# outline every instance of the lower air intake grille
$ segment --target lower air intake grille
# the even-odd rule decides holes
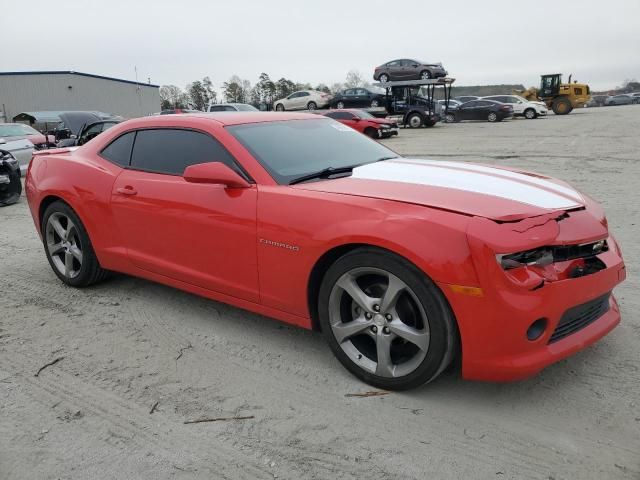
[[[590,324],[606,313],[609,309],[609,302],[610,292],[592,301],[571,308],[565,312],[548,342],[550,344],[562,339],[576,332]]]

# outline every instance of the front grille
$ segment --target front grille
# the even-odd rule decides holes
[[[604,295],[591,301],[571,308],[564,313],[558,325],[551,336],[548,343],[550,344],[560,340],[578,331],[597,320],[609,310],[609,303],[610,291]]]

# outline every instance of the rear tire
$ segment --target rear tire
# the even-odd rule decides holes
[[[554,114],[559,115],[565,115],[571,112],[573,108],[570,101],[565,97],[559,97],[553,100],[552,107]]]
[[[378,100],[372,100],[371,104],[370,105],[371,108],[376,108],[380,105],[379,104]]]
[[[338,109],[343,109],[344,107],[344,103],[342,101],[338,101],[340,102],[337,102],[336,107]]]
[[[322,331],[333,352],[346,369],[363,381],[375,387],[390,390],[403,390],[413,388],[433,380],[451,363],[458,346],[458,333],[453,314],[444,296],[435,284],[421,271],[405,259],[390,252],[371,247],[365,247],[349,252],[338,259],[327,271],[321,284],[318,301],[318,312]]]
[[[386,74],[381,74],[378,79],[380,83],[387,83],[389,80],[389,76]]]
[[[487,120],[490,122],[494,122],[498,121],[498,115],[494,112],[490,112],[488,115]]]
[[[45,253],[51,267],[60,280],[68,285],[79,288],[86,287],[101,281],[108,275],[108,271],[103,269],[100,265],[87,232],[80,219],[70,206],[60,201],[56,201],[47,207],[43,216],[41,228]]]

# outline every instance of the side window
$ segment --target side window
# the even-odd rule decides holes
[[[464,104],[463,108],[472,108],[477,107],[479,102],[475,101],[471,101]]]
[[[224,111],[224,107],[220,106],[211,106],[209,110],[211,112],[215,112]]]
[[[577,95],[582,95],[582,88],[578,87],[575,87],[574,90],[574,94]]]
[[[220,161],[236,171],[240,171],[231,156],[218,141],[206,134],[194,131],[177,129],[150,129],[148,130],[139,130],[136,136],[131,159],[131,167],[140,170],[181,176],[186,168],[191,165],[202,163]]]
[[[347,112],[336,112],[336,116],[332,118],[343,120],[348,120],[353,118],[353,115]]]
[[[298,96],[301,97],[309,96],[310,94],[307,92],[300,92]]]
[[[344,96],[350,96],[354,95],[354,90],[352,89],[348,89],[350,90],[345,90],[344,92]]]
[[[128,132],[114,140],[101,151],[100,155],[111,162],[123,167],[128,167],[130,162],[132,148],[135,135],[135,132]]]
[[[327,116],[327,117],[335,119],[338,118],[339,112],[329,112],[324,115]]]
[[[396,60],[397,61],[392,61],[387,63],[386,66],[389,67],[395,67],[400,66],[400,61]]]
[[[356,90],[356,95],[367,95],[367,91],[361,88]]]

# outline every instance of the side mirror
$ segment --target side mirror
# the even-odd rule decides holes
[[[217,184],[223,185],[227,188],[249,188],[250,184],[242,177],[227,166],[220,162],[209,162],[207,163],[195,164],[188,167],[184,170],[183,177],[187,182],[194,183]]]
[[[357,122],[361,121],[361,118],[357,117],[353,117],[353,118],[352,120]]]

